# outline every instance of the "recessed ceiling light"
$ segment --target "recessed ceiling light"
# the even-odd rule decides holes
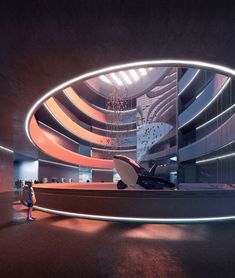
[[[108,78],[104,75],[101,75],[99,78],[106,83],[110,84],[111,85],[112,84]]]
[[[125,81],[127,84],[132,84],[132,82],[129,77],[124,71],[121,71],[119,72],[121,76]]]
[[[113,79],[117,84],[117,85],[122,86],[124,85],[122,81],[117,77],[115,73],[111,73],[111,76]]]
[[[142,75],[144,76],[147,75],[147,72],[145,68],[140,68],[139,71],[141,74]]]
[[[135,70],[133,70],[133,69],[129,71],[131,75],[135,82],[136,81],[140,79],[138,74],[137,74]]]

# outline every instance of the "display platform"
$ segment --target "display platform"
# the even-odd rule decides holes
[[[34,185],[37,202],[34,208],[40,210],[71,217],[76,217],[100,220],[129,222],[152,223],[199,223],[211,221],[218,221],[235,220],[235,190],[202,190],[204,191],[193,190],[116,190],[116,183],[58,183],[54,184],[38,184]]]

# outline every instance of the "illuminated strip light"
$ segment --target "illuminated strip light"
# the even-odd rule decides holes
[[[117,84],[117,85],[122,86],[124,85],[122,81],[117,77],[115,73],[111,73],[111,76],[113,79]]]
[[[99,169],[91,169],[91,171],[104,171],[113,172],[113,169],[101,169],[97,168]]]
[[[140,72],[142,76],[148,75],[147,74],[147,70],[144,68],[140,68],[138,71]]]
[[[0,146],[0,150],[3,150],[11,153],[15,152],[13,150],[2,146]]]
[[[85,219],[97,220],[106,221],[119,222],[150,223],[172,223],[170,224],[179,223],[189,223],[216,222],[230,220],[235,220],[235,216],[227,216],[211,217],[189,218],[155,218],[133,217],[123,217],[111,216],[99,215],[85,214],[69,212],[51,209],[46,208],[38,206],[34,206],[34,208],[41,211],[55,214],[70,217],[75,217]]]
[[[235,153],[230,153],[230,154],[219,156],[207,159],[201,160],[196,161],[196,164],[204,163],[214,161],[214,160],[218,160],[226,158],[235,156]]]
[[[200,97],[204,92],[206,89],[206,88],[200,92],[196,97],[196,99]]]
[[[110,84],[111,85],[112,85],[111,81],[104,75],[102,75],[98,77],[100,78],[100,79],[106,83]]]
[[[130,70],[129,71],[131,75],[134,80],[134,81],[138,81],[140,79],[138,75],[134,69]]]
[[[229,111],[233,108],[235,107],[235,104],[232,105],[232,106],[228,108],[220,114],[213,118],[207,122],[203,124],[196,128],[196,130],[200,129],[208,124],[212,122],[223,115]]]
[[[200,71],[200,69],[196,71],[192,78],[186,85],[179,93],[178,95],[180,95],[186,90],[196,77],[199,73]]]
[[[129,77],[124,71],[120,71],[119,73],[125,81],[127,84],[132,84],[132,82]]]
[[[116,110],[111,110],[103,108],[94,104],[91,105],[96,108],[98,109],[96,110],[99,110],[110,113],[117,113],[117,111]],[[123,110],[119,110],[118,112],[123,113],[123,114],[128,113],[136,112],[138,110],[135,108],[127,110],[125,110],[121,111]]]
[[[70,86],[76,82],[85,80],[92,77],[110,73],[110,72],[115,71],[125,70],[136,67],[141,67],[141,66],[145,67],[154,66],[167,66],[165,65],[174,66],[187,66],[194,67],[196,66],[208,69],[213,69],[230,75],[235,76],[235,70],[224,66],[199,61],[187,60],[180,60],[168,59],[166,60],[153,60],[137,62],[130,63],[112,66],[105,68],[86,73],[85,73],[67,81],[46,92],[43,96],[36,101],[30,109],[27,114],[25,122],[25,131],[28,138],[33,145],[35,145],[30,136],[29,129],[30,120],[33,114],[39,107],[42,103],[52,96],[57,92]],[[151,67],[147,69],[148,71],[154,69]]]
[[[74,166],[62,163],[55,162],[41,159],[39,159],[40,162],[49,163],[49,164],[53,164],[61,166],[69,167],[72,168],[79,169],[79,167],[78,166]]]
[[[235,140],[232,140],[232,141],[224,145],[217,150],[219,150],[228,146],[234,143],[235,141]]]
[[[37,122],[44,126],[53,131],[59,134],[69,140],[72,141],[72,142],[77,144],[78,146],[79,144],[79,143],[67,136],[58,131],[51,127],[40,121]]]
[[[174,77],[172,76],[177,75],[177,71],[175,71],[169,75],[167,76],[170,77]],[[166,78],[166,77],[165,76],[165,78]]]
[[[97,130],[103,131],[106,132],[120,133],[135,132],[137,131],[137,129],[123,130],[114,130],[104,129],[92,126],[92,129]],[[133,124],[136,122],[132,122]],[[123,125],[125,124],[121,124],[121,126]]]
[[[109,149],[111,150],[107,149],[103,149],[94,147],[92,147],[92,150],[101,151],[101,152],[105,151],[110,152],[135,152],[136,150],[136,148],[132,149],[124,150],[117,150]]]
[[[185,123],[181,126],[178,128],[180,129],[187,125],[189,123],[197,117],[205,110],[208,109],[206,108],[210,106],[208,105],[211,105],[218,97],[226,87],[229,83],[231,80],[231,78],[228,78],[226,82],[225,82],[221,88],[215,96],[204,108],[200,110],[200,112],[196,114],[193,118],[190,119]]]

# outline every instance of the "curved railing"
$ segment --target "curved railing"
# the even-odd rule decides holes
[[[70,132],[79,138],[85,141],[95,144],[99,145],[112,146],[116,146],[118,143],[116,139],[112,137],[108,137],[99,135],[91,132],[82,127],[73,121],[63,110],[56,102],[54,98],[53,97],[49,99],[45,102],[46,106],[55,119],[56,120],[65,128]],[[126,138],[122,140],[125,140],[125,146],[134,146],[135,138],[129,137]]]
[[[206,88],[200,96],[185,110],[179,115],[179,128],[182,128],[191,122],[195,119],[214,102],[215,99],[222,93],[223,89],[227,86],[231,79],[226,76],[218,74],[217,74],[213,80],[208,84]]]
[[[97,159],[95,158],[84,156],[82,155],[69,150],[56,143],[48,137],[38,125],[38,124],[34,116],[31,119],[29,127],[29,131],[31,138],[31,139],[38,148],[48,155],[55,158],[65,162],[81,166],[95,168],[114,168],[114,165],[112,160]]]

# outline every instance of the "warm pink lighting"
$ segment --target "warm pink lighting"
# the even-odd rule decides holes
[[[46,106],[56,120],[64,127],[73,134],[82,139],[91,143],[97,144],[99,145],[112,146],[115,140],[115,138],[107,137],[102,136],[91,132],[83,128],[76,123],[64,112],[62,108],[58,105],[53,97],[51,97],[45,102]]]
[[[98,121],[104,123],[108,123],[106,115],[100,111],[99,111],[95,109],[78,96],[76,92],[74,91],[72,87],[69,87],[62,91],[64,92],[64,93],[75,106],[82,112],[91,118],[93,118]]]
[[[69,163],[86,167],[97,168],[105,168],[110,169],[114,168],[113,161],[111,160],[97,159],[85,156],[79,154],[66,149],[50,140],[49,138],[38,125],[34,116],[31,119],[29,127],[29,132],[32,140],[36,146],[44,152],[52,157],[53,157],[62,161]]]

